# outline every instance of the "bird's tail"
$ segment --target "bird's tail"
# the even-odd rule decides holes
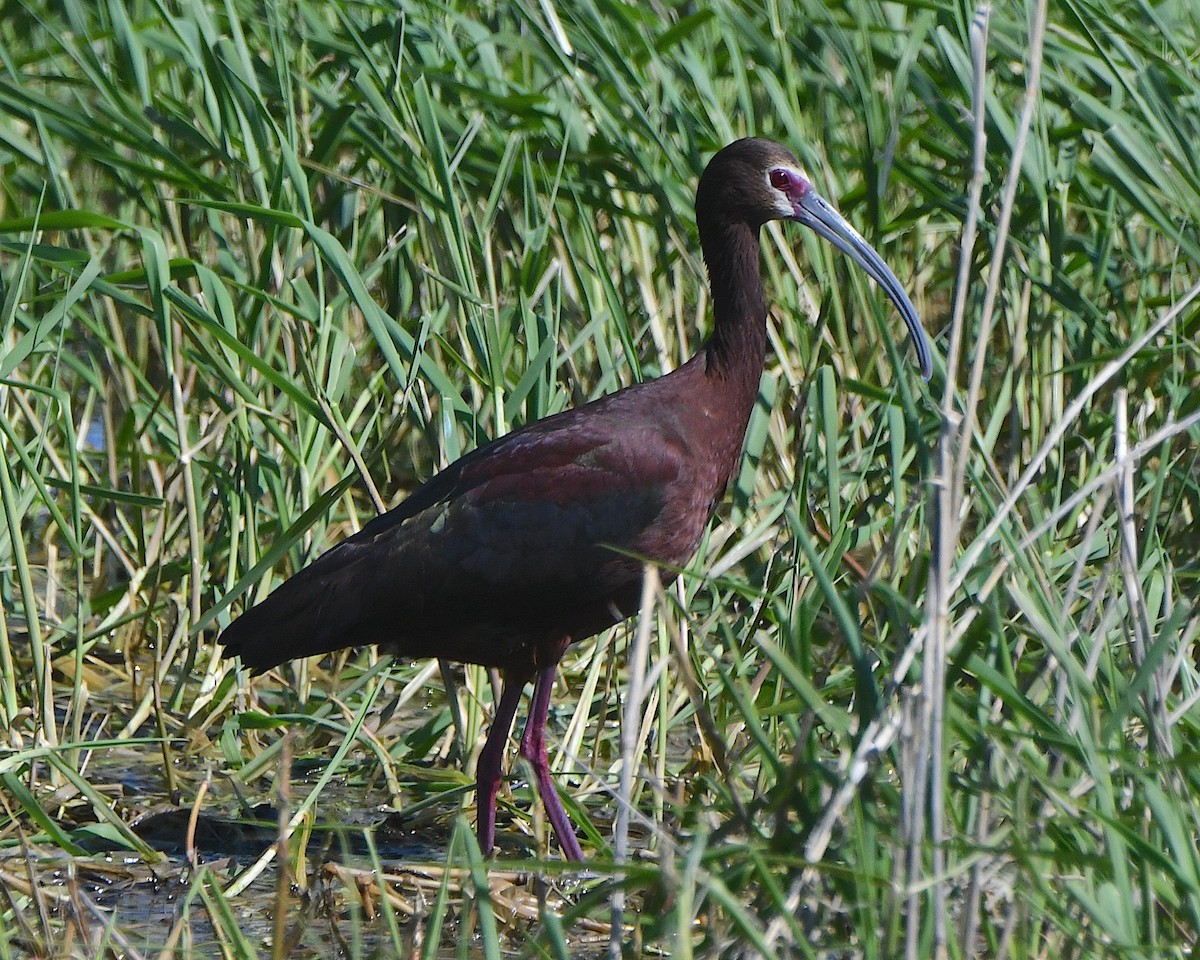
[[[263,601],[246,611],[226,628],[218,639],[226,658],[239,657],[256,675],[289,660],[319,655],[371,641],[356,636],[361,632],[354,620],[362,611],[347,595],[354,593],[354,564],[344,564],[344,558],[331,556],[342,551],[335,549],[279,586]]]

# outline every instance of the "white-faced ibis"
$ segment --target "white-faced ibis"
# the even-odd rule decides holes
[[[469,453],[426,482],[406,500],[315,560],[229,626],[218,641],[256,674],[288,660],[374,643],[406,658],[442,658],[500,669],[504,688],[477,769],[478,839],[485,853],[493,849],[496,799],[505,746],[524,686],[536,679],[520,752],[532,765],[548,817],[566,857],[582,859],[581,849],[550,775],[544,737],[554,674],[566,647],[630,617],[638,605],[644,559],[660,564],[667,579],[691,558],[737,464],[765,360],[767,307],[760,272],[760,228],[769,220],[798,220],[847,254],[884,288],[907,324],[924,377],[932,370],[931,348],[909,297],[875,250],[819,195],[792,153],[774,142],[750,138],[730,144],[715,155],[700,178],[695,205],[700,241],[709,276],[714,314],[713,333],[691,360],[670,374],[529,424]]]

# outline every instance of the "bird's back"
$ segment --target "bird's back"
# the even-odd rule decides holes
[[[228,656],[240,654],[244,664],[261,671],[284,661],[353,646],[379,644],[407,657],[436,657],[505,668],[524,668],[536,661],[538,647],[587,637],[627,617],[637,606],[644,558],[675,568],[690,559],[733,465],[715,462],[711,449],[698,447],[695,407],[685,403],[689,373],[683,368],[672,376],[635,387],[533,424],[477,449],[438,474],[403,502],[318,558],[231,625],[220,638]]]

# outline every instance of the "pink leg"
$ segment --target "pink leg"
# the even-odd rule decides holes
[[[536,776],[538,792],[542,799],[545,810],[565,856],[573,861],[580,861],[584,858],[573,825],[563,807],[550,773],[544,733],[547,722],[550,697],[557,664],[539,670],[537,676],[530,711],[521,741],[520,752],[532,765]]]
[[[486,856],[490,854],[494,845],[496,806],[496,796],[501,782],[503,754],[527,677],[505,672],[503,690],[488,736],[477,763],[477,835],[482,853]]]

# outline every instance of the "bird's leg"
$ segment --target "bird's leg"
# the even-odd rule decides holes
[[[538,792],[542,799],[546,813],[565,856],[570,860],[580,861],[584,858],[572,823],[563,807],[550,773],[545,741],[545,735],[551,691],[556,671],[557,663],[538,670],[530,709],[520,746],[521,755],[532,764],[536,777]]]
[[[489,855],[494,845],[496,806],[496,797],[501,780],[503,755],[518,704],[528,675],[505,671],[503,691],[497,707],[488,736],[477,762],[477,834],[482,854]]]

